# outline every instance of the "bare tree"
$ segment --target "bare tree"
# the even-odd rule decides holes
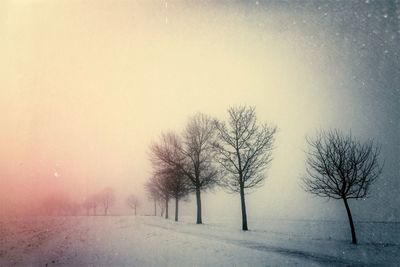
[[[149,195],[149,199],[153,201],[154,207],[154,216],[157,216],[157,202],[159,202],[161,198],[156,187],[150,182],[149,182],[145,184],[145,187]],[[160,204],[162,204],[161,202]]]
[[[169,187],[168,188],[167,177],[164,175],[159,174],[161,173],[157,173],[151,177],[146,186],[156,191],[161,201],[162,199],[165,204],[165,217],[167,220],[169,216],[168,211],[168,204],[171,197],[171,193]]]
[[[126,204],[132,209],[134,210],[134,214],[136,217],[137,213],[137,208],[139,204],[139,199],[135,196],[137,195],[131,194],[126,200]]]
[[[185,156],[185,166],[182,170],[190,182],[192,189],[196,194],[197,216],[196,224],[202,224],[201,192],[210,188],[211,188],[217,184],[218,172],[213,163],[213,149],[212,145],[215,135],[215,126],[211,117],[201,113],[199,113],[190,118],[183,135],[184,141],[184,146],[182,151]]]
[[[151,163],[152,161],[154,175],[150,183],[154,187],[158,194],[165,202],[166,218],[168,218],[168,203],[170,198],[173,197],[171,190],[170,181],[172,178],[171,172],[181,170],[183,170],[184,166],[184,155],[180,152],[182,151],[181,147],[182,147],[181,141],[177,134],[173,132],[169,132],[161,135],[161,140],[157,143],[153,143],[151,146]]]
[[[80,205],[71,199],[66,193],[62,192],[57,192],[59,193],[54,193],[48,196],[43,200],[42,204],[43,212],[47,215],[58,215],[56,216],[65,215],[71,215],[75,216],[79,212],[80,206]]]
[[[217,140],[214,144],[214,148],[216,152],[215,159],[219,163],[224,174],[220,180],[220,184],[231,192],[240,193],[242,217],[242,230],[248,230],[245,197],[245,190],[261,186],[266,177],[265,172],[272,159],[272,152],[276,128],[265,124],[259,124],[256,117],[255,107],[238,106],[240,107],[232,107],[228,109],[229,116],[228,123],[215,121],[217,132]]]
[[[179,200],[189,194],[191,189],[189,181],[185,173],[187,170],[185,159],[185,155],[181,152],[183,151],[181,141],[175,133],[171,132],[162,136],[161,142],[152,146],[152,160],[155,176],[163,177],[162,183],[163,182],[171,197],[175,199],[175,221],[178,221]]]
[[[326,197],[334,199],[342,199],[346,209],[351,230],[352,240],[352,244],[357,244],[356,233],[348,201],[350,199],[357,199],[364,198],[368,195],[371,184],[378,178],[382,171],[383,166],[379,162],[380,147],[374,144],[372,140],[362,143],[356,140],[351,134],[345,135],[341,132],[337,130],[331,130],[327,132],[322,131],[313,139],[307,138],[310,150],[307,154],[307,158],[306,163],[307,167],[306,171],[307,175],[303,179],[306,191],[321,197]]]
[[[113,189],[108,187],[104,189],[98,194],[98,198],[99,202],[103,208],[104,210],[104,214],[106,217],[109,213],[109,209],[115,202],[115,198],[114,191],[112,190]]]
[[[196,193],[197,218],[195,223],[202,224],[201,192],[210,188],[217,184],[217,170],[213,167],[212,156],[213,151],[212,142],[215,131],[213,120],[209,116],[199,113],[189,119],[189,121],[184,131],[182,140],[174,133],[163,134],[161,137],[161,142],[151,146],[152,155],[152,159],[155,164],[160,165],[177,170],[189,181],[189,188]]]
[[[187,181],[182,175],[183,174],[172,174],[172,176],[170,176],[170,179],[169,184],[171,192],[175,200],[175,221],[178,221],[179,200],[180,200],[185,197],[189,194],[190,190],[188,186]]]
[[[165,181],[167,184],[169,192],[170,190],[170,194],[175,200],[175,221],[178,221],[179,207],[179,200],[187,196],[190,192],[190,188],[188,182],[186,178],[179,169],[169,168],[170,169],[165,169],[159,170],[160,175],[164,175],[166,177]]]
[[[165,208],[164,202],[160,201],[159,203],[160,213],[160,217],[163,217],[164,216]]]

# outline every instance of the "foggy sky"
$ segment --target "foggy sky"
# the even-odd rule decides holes
[[[228,106],[241,104],[254,105],[260,120],[276,125],[279,129],[274,156],[264,187],[248,196],[249,217],[340,219],[344,212],[342,203],[320,199],[304,193],[300,187],[300,178],[304,173],[305,137],[321,129],[338,128],[363,139],[373,138],[382,144],[382,158],[385,162],[384,173],[374,186],[368,199],[350,203],[356,220],[398,221],[400,217],[399,160],[400,152],[400,69],[399,52],[400,18],[399,1],[255,1],[230,2],[214,1],[79,1],[11,0],[0,3],[0,124],[0,187],[1,212],[6,213],[14,209],[29,210],[36,200],[52,192],[66,192],[78,200],[106,186],[114,187],[120,200],[117,210],[123,211],[123,198],[130,193],[138,194],[146,202],[143,185],[150,175],[149,146],[164,131],[172,130],[181,131],[190,115],[200,111],[224,120]],[[203,195],[205,217],[239,215],[240,208],[238,196],[230,195],[219,189]],[[194,215],[194,201],[190,201],[183,206],[184,214]],[[141,213],[151,213],[151,205],[143,204]]]

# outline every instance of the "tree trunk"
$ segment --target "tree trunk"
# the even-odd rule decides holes
[[[169,200],[167,198],[166,200],[166,204],[165,215],[165,219],[168,219],[168,204]]]
[[[154,201],[154,216],[157,216],[157,211],[156,206],[157,208],[157,203],[155,199]]]
[[[202,219],[201,202],[201,193],[200,188],[196,188],[196,195],[197,211],[197,219],[196,223],[198,224],[202,224]]]
[[[242,229],[243,231],[247,231],[248,230],[247,221],[247,216],[245,200],[244,187],[243,185],[240,185],[240,194],[241,202],[242,220]]]
[[[105,208],[104,215],[107,216],[107,208]]]
[[[355,234],[355,229],[351,213],[348,203],[346,198],[343,198],[347,213],[350,226],[351,229],[352,241],[353,244],[357,244],[356,233]]]
[[[137,211],[136,213],[137,209],[136,211],[136,206],[135,204],[134,210],[134,214],[136,217]]]
[[[178,197],[175,197],[175,221],[178,221],[178,204],[179,200]]]

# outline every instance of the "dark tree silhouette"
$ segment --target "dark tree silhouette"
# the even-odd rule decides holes
[[[246,205],[245,200],[245,190],[261,186],[266,177],[265,171],[272,159],[271,155],[273,147],[274,138],[277,128],[269,126],[265,123],[259,124],[256,117],[255,107],[238,106],[240,107],[232,107],[228,109],[229,116],[228,123],[215,121],[217,132],[217,140],[213,145],[216,152],[215,157],[216,161],[220,164],[223,174],[220,180],[220,184],[231,192],[239,193],[241,200],[242,222],[242,230],[248,230]]]
[[[161,200],[165,203],[165,217],[167,220],[169,216],[168,211],[168,204],[171,197],[171,193],[167,182],[167,177],[158,173],[156,173],[151,177],[146,186],[157,192],[157,194]]]
[[[217,172],[212,163],[212,154],[213,152],[211,143],[214,133],[214,127],[211,118],[203,114],[198,114],[190,118],[183,135],[183,140],[180,139],[178,135],[172,132],[161,135],[161,141],[158,143],[153,143],[151,147],[153,165],[158,169],[173,169],[188,180],[189,190],[196,192],[197,217],[196,224],[202,224],[201,201],[201,191],[208,189],[215,185],[217,181]]]
[[[307,155],[306,163],[307,167],[306,171],[307,175],[303,178],[305,190],[318,196],[336,199],[342,199],[346,209],[351,230],[352,240],[352,244],[357,244],[356,234],[351,212],[348,202],[349,199],[356,199],[365,198],[369,192],[370,186],[379,176],[382,170],[382,166],[379,162],[380,147],[375,144],[372,140],[362,143],[356,140],[351,134],[345,135],[341,132],[337,130],[331,130],[327,132],[321,131],[314,139],[306,138],[310,149]]]
[[[215,128],[212,118],[202,113],[198,113],[189,119],[183,135],[184,144],[182,152],[185,156],[185,166],[182,170],[190,182],[192,190],[196,192],[196,197],[197,215],[196,222],[198,224],[202,224],[201,192],[211,188],[217,184],[218,173],[216,168],[215,168],[212,160],[213,156],[213,150],[212,145],[215,135]]]
[[[166,182],[171,195],[175,200],[175,221],[178,221],[179,207],[179,200],[187,196],[190,192],[190,188],[188,182],[188,181],[179,169],[174,169],[170,168],[172,169],[165,169],[159,170],[159,175],[163,175],[166,177],[165,182]]]
[[[175,179],[174,174],[179,172],[183,167],[183,156],[180,149],[181,145],[179,137],[175,133],[171,132],[169,133],[161,135],[161,139],[159,143],[153,143],[151,147],[151,160],[153,167],[153,172],[154,174],[153,179],[150,184],[156,190],[158,195],[164,200],[165,200],[166,218],[168,218],[168,203],[170,198],[175,196],[171,190],[171,179]]]
[[[136,217],[137,213],[137,208],[139,205],[139,199],[135,196],[137,195],[132,194],[128,196],[126,200],[126,204],[129,205],[127,206],[134,210],[134,214]]]
[[[156,153],[153,149],[152,161],[154,170],[154,176],[163,177],[162,182],[165,183],[164,187],[169,191],[169,195],[175,199],[175,221],[178,221],[179,200],[189,194],[190,190],[188,180],[183,171],[184,161],[184,156],[182,153],[181,145],[179,137],[175,133],[171,133],[163,135],[162,142],[157,147]],[[166,163],[163,159],[162,155],[168,155],[168,156],[172,163]]]

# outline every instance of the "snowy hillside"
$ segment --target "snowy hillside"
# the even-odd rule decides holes
[[[395,266],[399,264],[400,243],[399,238],[400,228],[398,224],[369,223],[359,223],[360,246],[351,245],[345,223],[331,222],[289,221],[275,220],[251,222],[252,230],[243,233],[237,225],[221,219],[202,225],[195,225],[190,218],[184,218],[184,222],[175,222],[158,217],[89,216],[91,217],[36,217],[1,220],[0,266],[294,266]],[[343,235],[330,235],[328,229],[333,233],[344,231]],[[387,237],[382,233],[391,233]]]

